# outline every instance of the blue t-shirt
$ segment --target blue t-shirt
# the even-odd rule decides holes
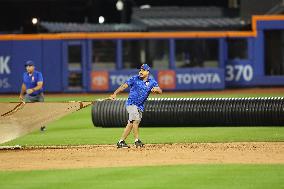
[[[126,105],[135,105],[137,106],[139,110],[144,111],[144,103],[147,99],[153,87],[158,87],[158,83],[152,78],[148,78],[147,82],[142,80],[139,75],[137,75],[130,78],[126,81],[126,83],[130,88],[129,96],[127,102],[126,100]]]
[[[36,87],[38,82],[43,82],[43,77],[41,72],[35,71],[31,74],[30,74],[27,72],[26,71],[23,75],[23,83],[25,84],[26,88],[27,89],[31,89],[35,87]],[[34,91],[34,92],[30,94],[30,96],[34,96],[39,94],[43,92],[43,89],[39,89],[41,90]]]

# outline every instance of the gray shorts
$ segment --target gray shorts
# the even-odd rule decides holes
[[[31,96],[27,94],[25,96],[24,101],[27,102],[44,102],[44,98],[43,93],[41,93],[35,96]]]
[[[142,117],[142,111],[140,111],[136,105],[130,105],[126,107],[127,111],[129,115],[129,119],[127,120],[131,121],[135,121],[133,120],[137,121],[141,121]]]

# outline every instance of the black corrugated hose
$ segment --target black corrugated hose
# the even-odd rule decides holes
[[[150,127],[155,127],[172,126],[176,127],[181,126],[284,126],[284,97],[268,97],[262,98],[258,98],[162,98],[148,99],[145,103],[145,109],[141,123],[141,126]],[[95,102],[92,108],[92,119],[94,126],[109,127],[123,127],[127,124],[128,116],[125,106],[126,99],[119,99],[115,100],[104,100]]]

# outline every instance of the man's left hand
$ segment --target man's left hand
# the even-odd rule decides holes
[[[111,95],[110,96],[108,99],[113,100],[117,99],[116,98],[116,94],[115,93]]]
[[[160,88],[158,87],[153,87],[151,91],[153,93],[161,94],[162,92]]]
[[[32,89],[27,89],[26,93],[27,91],[27,94],[30,94],[34,92],[34,90]]]

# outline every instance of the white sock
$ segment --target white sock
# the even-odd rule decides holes
[[[123,141],[121,138],[119,141],[119,143]]]
[[[135,143],[136,142],[140,139],[135,139]]]

